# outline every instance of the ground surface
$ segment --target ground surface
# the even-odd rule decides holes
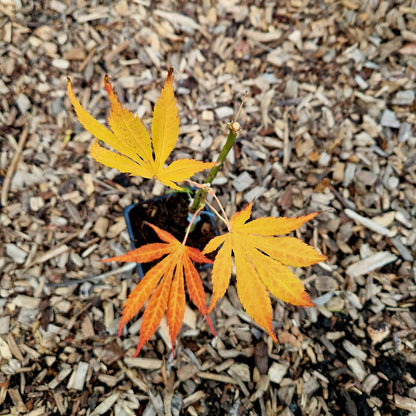
[[[416,148],[415,127],[416,9],[415,1],[335,0],[240,1],[236,0],[184,2],[47,0],[43,2],[0,0],[0,184],[1,188],[0,239],[0,414],[40,415],[165,415],[416,415],[416,284],[415,275],[416,229]],[[175,85],[180,109],[181,131],[175,155],[214,161],[226,135],[226,125],[238,107],[245,90],[248,94],[240,119],[242,131],[215,189],[230,214],[255,198],[255,215],[298,215],[320,209],[324,212],[297,235],[328,256],[328,262],[296,272],[304,281],[318,307],[300,310],[273,300],[275,328],[280,342],[277,346],[243,312],[233,287],[212,315],[219,336],[214,340],[200,314],[188,307],[173,361],[170,353],[166,330],[163,326],[135,360],[131,358],[137,342],[140,319],[118,340],[116,333],[122,303],[137,281],[134,265],[102,264],[100,258],[125,252],[130,248],[122,212],[130,203],[164,192],[159,185],[124,176],[95,163],[87,153],[92,140],[76,121],[65,93],[65,76],[70,76],[83,105],[104,122],[110,109],[101,81],[108,72],[121,101],[150,125],[151,111],[170,65],[175,68]]]

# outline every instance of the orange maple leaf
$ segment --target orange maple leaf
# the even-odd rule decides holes
[[[272,327],[272,309],[268,291],[276,297],[285,302],[300,306],[314,306],[305,290],[303,283],[287,266],[296,267],[308,266],[327,259],[312,247],[293,237],[276,237],[290,232],[298,228],[303,224],[315,217],[317,213],[295,218],[283,218],[263,217],[247,222],[251,214],[252,202],[243,211],[235,213],[230,220],[230,229],[228,233],[214,238],[208,243],[202,253],[206,254],[220,248],[215,258],[212,272],[213,296],[208,311],[212,311],[218,301],[224,294],[229,285],[232,268],[232,254],[234,252],[237,292],[242,305],[250,316],[269,333],[276,343],[278,341]]]
[[[184,279],[185,279],[189,297],[206,319],[215,336],[215,332],[209,317],[205,302],[206,297],[200,277],[192,261],[200,263],[214,263],[195,248],[184,245],[169,233],[152,224],[148,223],[164,243],[154,243],[146,245],[120,256],[101,260],[105,262],[113,261],[146,263],[158,259],[165,255],[163,259],[147,272],[143,278],[130,294],[123,306],[123,312],[119,326],[118,335],[120,336],[123,328],[140,310],[148,298],[149,301],[143,314],[139,342],[134,357],[138,355],[144,345],[155,332],[166,311],[166,318],[169,329],[173,352],[174,342],[182,325],[185,308],[185,300]]]
[[[70,80],[68,78],[67,87],[68,95],[80,122],[96,139],[90,149],[90,154],[96,161],[108,166],[133,175],[151,179],[155,178],[165,185],[177,190],[182,190],[175,182],[185,181],[197,172],[213,167],[216,163],[198,161],[191,159],[183,159],[174,161],[169,166],[164,167],[165,162],[175,146],[179,132],[179,122],[178,109],[173,89],[173,71],[171,67],[160,96],[154,108],[152,124],[152,140],[140,119],[121,105],[111,86],[108,76],[104,77],[105,88],[108,94],[111,105],[111,110],[108,121],[111,131],[102,125],[89,114],[82,106],[74,94]],[[99,144],[99,140],[105,143],[118,152],[116,153],[106,149]]]

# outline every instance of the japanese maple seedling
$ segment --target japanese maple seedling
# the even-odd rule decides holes
[[[145,275],[124,303],[119,329],[119,337],[123,328],[142,308],[148,300],[142,319],[139,341],[134,357],[138,355],[142,348],[156,330],[165,314],[170,333],[172,348],[182,325],[185,308],[185,283],[191,300],[206,319],[215,336],[214,330],[208,315],[225,293],[230,283],[234,258],[237,294],[247,313],[277,342],[272,325],[272,307],[268,292],[285,302],[304,307],[314,306],[308,295],[302,282],[289,268],[310,266],[326,259],[313,248],[295,237],[282,236],[295,230],[315,217],[318,213],[292,218],[263,217],[249,221],[253,206],[252,202],[240,212],[236,212],[229,220],[209,185],[222,165],[239,132],[239,125],[234,119],[229,126],[229,136],[216,162],[206,162],[189,159],[179,159],[165,167],[165,163],[175,146],[179,132],[179,122],[178,109],[173,89],[173,69],[170,69],[163,89],[154,109],[152,122],[151,137],[140,119],[121,105],[112,88],[107,75],[104,79],[104,85],[109,97],[111,108],[108,120],[109,129],[102,125],[85,110],[75,96],[69,78],[67,84],[68,94],[79,121],[96,139],[91,145],[90,154],[97,161],[105,165],[133,175],[156,180],[175,190],[183,189],[177,184],[186,180],[199,188],[190,210],[193,214],[181,242],[167,232],[149,223],[162,242],[144,245],[124,255],[102,260],[105,261],[138,262],[142,263],[159,260]],[[219,212],[212,208],[218,218],[226,224],[227,232],[212,239],[202,252],[186,245],[188,235],[202,208],[207,193],[211,194],[219,205]],[[206,298],[201,279],[193,263],[213,263],[212,274],[213,292],[210,307],[206,308]],[[211,168],[203,186],[189,180],[194,174]],[[204,255],[216,250],[217,254],[213,261]],[[106,149],[100,141],[116,151]]]

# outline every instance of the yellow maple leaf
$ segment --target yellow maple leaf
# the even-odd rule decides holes
[[[96,139],[90,149],[91,156],[97,161],[105,165],[133,175],[151,179],[155,178],[165,185],[177,190],[182,190],[176,183],[186,180],[197,172],[213,167],[216,163],[205,162],[188,159],[176,160],[166,167],[164,165],[169,155],[175,146],[179,132],[179,120],[177,104],[173,89],[173,70],[171,67],[160,96],[154,108],[152,123],[152,139],[139,118],[121,105],[111,86],[108,76],[104,77],[105,88],[108,94],[111,106],[108,122],[111,130],[102,125],[89,114],[81,105],[74,93],[69,78],[67,84],[68,95],[80,122]],[[104,142],[118,153],[106,149],[100,145],[99,141]]]
[[[273,340],[277,342],[272,326],[272,309],[268,291],[276,297],[285,302],[300,306],[314,306],[305,290],[303,283],[287,266],[296,267],[308,266],[327,259],[312,247],[293,237],[281,237],[281,235],[291,232],[316,216],[317,213],[295,218],[283,218],[264,217],[247,222],[251,214],[252,202],[243,211],[235,213],[230,220],[230,229],[228,233],[216,237],[209,242],[203,251],[203,255],[220,248],[215,258],[212,273],[213,295],[208,312],[212,311],[218,301],[224,294],[229,285],[232,268],[232,253],[234,253],[237,292],[242,305],[250,316],[269,333]]]

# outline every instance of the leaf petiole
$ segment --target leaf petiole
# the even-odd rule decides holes
[[[203,203],[205,203],[211,208],[215,215],[227,225],[227,230],[230,231],[230,226],[228,218],[222,205],[212,189],[209,183],[205,183],[201,185],[187,178],[187,182],[196,187],[199,188],[199,192],[201,190],[205,191]],[[207,194],[211,195],[214,198],[218,205],[222,214],[222,215],[209,203],[205,199]],[[199,209],[198,207],[198,212],[203,208],[203,204]]]
[[[185,235],[183,241],[182,240],[182,245],[186,245],[186,242],[190,232],[193,230],[194,226],[193,222],[194,222],[199,215],[199,213],[204,209],[203,204],[193,215],[186,229]]]

